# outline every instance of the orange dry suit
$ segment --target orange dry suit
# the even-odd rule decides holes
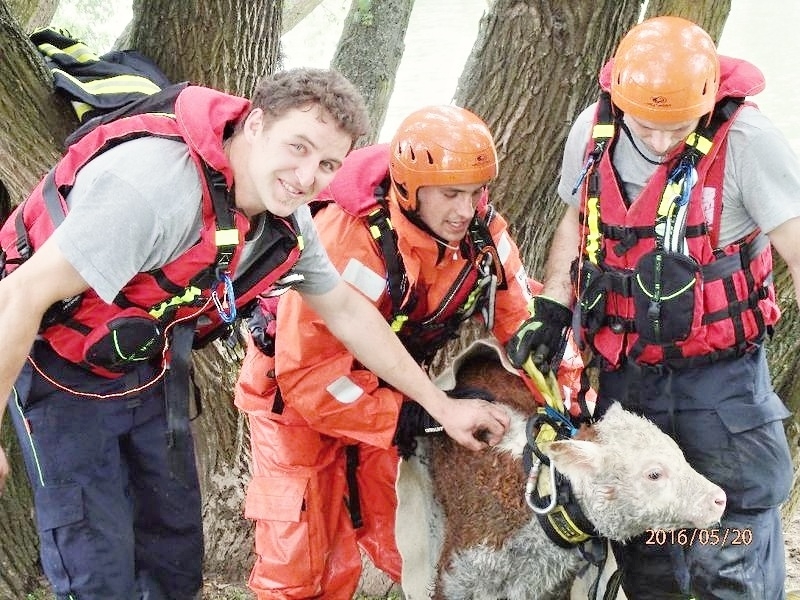
[[[236,388],[236,405],[250,415],[254,476],[247,493],[246,516],[256,520],[256,561],[249,583],[260,599],[322,597],[328,600],[351,600],[361,573],[360,545],[378,567],[398,581],[402,567],[394,539],[396,501],[394,485],[399,454],[392,444],[404,395],[383,383],[353,357],[295,291],[281,297],[277,310],[274,359],[257,350],[251,340]],[[376,305],[417,360],[425,364],[469,316],[487,314],[492,275],[497,278],[492,333],[504,344],[528,314],[528,278],[504,220],[484,199],[477,208],[472,227],[457,252],[442,249],[435,239],[403,215],[388,184],[389,148],[384,144],[352,151],[321,198],[329,200],[315,215],[315,223],[328,253],[343,277]],[[396,233],[397,258],[384,256],[381,243]],[[402,273],[392,272],[391,264],[402,263]]]
[[[576,322],[580,327],[580,343],[591,348],[600,367],[614,370],[627,359],[643,364],[683,368],[752,351],[780,316],[772,283],[772,259],[770,243],[756,232],[723,247],[717,247],[728,130],[745,97],[762,90],[764,83],[760,71],[743,61],[721,57],[721,82],[714,110],[655,173],[637,198],[625,199],[611,160],[620,118],[606,91],[601,95],[581,181],[582,244],[575,273],[577,292]],[[609,90],[610,63],[601,73],[601,88]]]
[[[194,329],[197,340],[205,340],[219,334],[235,311],[232,304],[240,308],[253,301],[257,294],[266,290],[298,260],[301,245],[295,221],[267,215],[274,242],[258,264],[231,284],[230,275],[234,270],[250,221],[234,208],[229,192],[234,178],[222,145],[226,129],[248,113],[250,101],[203,87],[180,84],[151,95],[123,117],[113,112],[107,122],[92,127],[68,147],[67,152],[21,205],[16,208],[0,231],[2,274],[8,274],[31,255],[48,238],[64,218],[68,210],[66,199],[81,168],[100,153],[128,140],[144,136],[156,136],[185,142],[202,181],[202,228],[198,242],[178,258],[158,269],[137,275],[122,289],[112,304],[107,304],[92,290],[53,305],[45,315],[39,333],[61,357],[105,377],[118,377],[135,362],[161,358],[166,352],[171,328],[185,321]]]

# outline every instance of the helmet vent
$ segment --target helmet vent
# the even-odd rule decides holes
[[[426,151],[426,153],[428,160],[428,164],[432,165],[436,164],[435,163],[434,159],[430,153],[431,152]]]

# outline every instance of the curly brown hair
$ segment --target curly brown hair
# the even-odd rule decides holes
[[[354,144],[356,140],[369,131],[369,116],[362,95],[350,81],[335,69],[296,68],[277,72],[262,79],[258,84],[252,96],[252,109],[261,108],[270,121],[280,117],[291,109],[318,106],[331,115],[341,130],[349,134]]]

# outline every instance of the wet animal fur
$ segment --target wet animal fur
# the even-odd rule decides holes
[[[519,378],[503,369],[500,364],[484,357],[464,363],[457,376],[459,386],[483,387],[515,414],[514,429],[504,439],[505,451],[469,452],[445,437],[432,440],[430,467],[435,496],[445,515],[445,530],[435,600],[540,600],[562,598],[576,572],[584,562],[577,550],[560,548],[546,537],[535,516],[523,500],[524,476],[518,455],[524,442],[524,417],[536,411],[531,396]],[[690,469],[678,447],[651,423],[614,406],[602,421],[580,435],[589,458],[599,446],[617,446],[603,456],[604,473],[588,473],[573,489],[586,515],[602,535],[610,539],[625,540],[645,532],[649,528],[671,529],[693,526],[709,526],[723,514],[724,492]],[[631,456],[647,456],[649,448],[660,457],[653,465],[666,485],[678,488],[683,501],[656,506],[651,496],[671,498],[672,488],[635,484],[643,489],[632,489],[630,468]],[[553,460],[581,461],[581,453],[571,446],[558,449],[553,444],[548,452]],[[686,508],[685,498],[703,496],[703,508],[695,511]]]

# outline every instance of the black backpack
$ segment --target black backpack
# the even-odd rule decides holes
[[[29,38],[40,52],[53,77],[55,90],[71,102],[81,126],[64,141],[67,146],[99,124],[113,120],[124,114],[130,114],[144,111],[136,108],[146,100],[147,111],[157,110],[159,91],[173,86],[168,78],[154,62],[135,50],[113,51],[99,56],[81,41],[73,38],[63,29],[49,27],[36,30]],[[187,84],[177,84],[182,88]]]

